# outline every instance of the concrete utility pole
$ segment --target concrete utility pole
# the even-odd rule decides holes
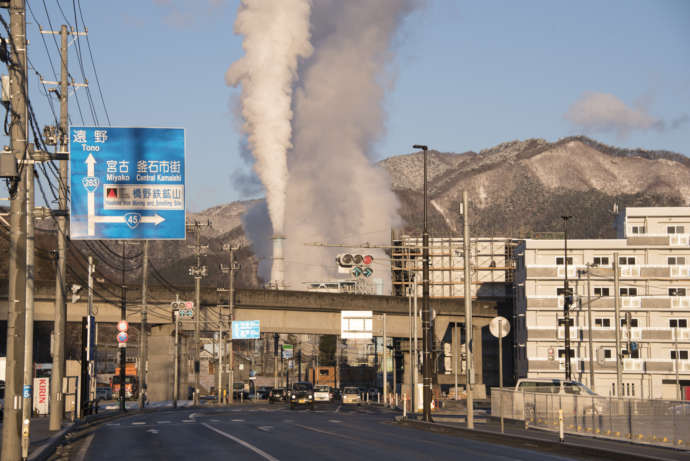
[[[431,313],[429,301],[429,247],[428,218],[428,193],[427,172],[428,146],[424,145],[414,145],[413,148],[423,150],[423,170],[424,180],[423,187],[424,191],[423,220],[423,280],[422,319],[423,341],[423,420],[431,423],[432,378],[432,349]]]
[[[382,371],[383,385],[383,391],[384,405],[388,394],[387,381],[387,343],[386,320],[386,313],[383,313],[383,361]],[[392,392],[396,393],[395,386]],[[395,373],[395,367],[394,369],[394,375]]]
[[[588,320],[588,339],[589,357],[590,379],[590,387],[592,391],[595,391],[594,368],[593,349],[592,326],[591,296],[591,270],[593,265],[589,263],[586,265],[587,285],[587,298]]]
[[[196,236],[196,241],[195,245],[189,247],[195,250],[194,251],[196,258],[196,265],[189,268],[189,275],[193,276],[195,280],[195,320],[194,343],[194,384],[193,405],[199,405],[199,400],[200,384],[199,380],[200,368],[200,351],[201,347],[200,340],[200,319],[201,315],[200,296],[200,286],[202,277],[207,276],[207,270],[206,266],[201,266],[201,256],[206,254],[208,246],[200,244],[200,236],[201,226],[210,226],[210,221],[206,224],[202,224],[196,221],[192,224],[188,224],[187,227],[195,232]]]
[[[622,357],[620,345],[620,306],[621,302],[620,297],[620,279],[619,254],[620,253],[616,252],[613,255],[614,282],[615,308],[615,324],[616,364],[617,382],[615,395],[620,397],[622,389],[622,378],[621,359]]]
[[[24,215],[27,204],[27,184],[22,176],[21,164],[17,178],[11,182],[8,307],[5,394],[4,414],[2,432],[2,461],[15,461],[20,458],[22,369],[24,361],[24,321],[26,294],[26,220]],[[18,162],[23,162],[26,158],[28,130],[27,104],[26,97],[28,89],[26,75],[26,24],[24,0],[11,0],[9,8],[10,20],[10,58],[12,63],[9,67],[11,116],[10,131],[10,149]]]
[[[179,317],[179,295],[176,295],[176,301],[174,305],[178,307],[173,311],[174,320],[175,322],[174,361],[173,398],[173,408],[177,408],[177,403],[179,391],[179,326],[180,322]]]
[[[87,293],[88,311],[88,316],[90,317],[94,315],[93,304],[93,276],[95,271],[95,267],[93,263],[93,259],[90,255],[88,258],[88,289]],[[95,355],[89,363],[89,374],[90,400],[96,400],[96,370]],[[94,346],[97,346],[97,327],[94,325]],[[94,350],[90,353],[94,356]],[[94,318],[94,322],[95,324],[95,316]]]
[[[564,335],[565,357],[565,380],[570,381],[571,379],[571,356],[570,333],[570,307],[571,299],[568,278],[568,249],[567,245],[568,239],[567,226],[568,220],[573,216],[561,216],[564,222],[564,266],[565,270],[564,277]]]
[[[472,385],[474,381],[472,321],[472,299],[471,284],[470,249],[469,215],[468,196],[467,191],[463,190],[463,216],[464,276],[464,293],[465,315],[466,372],[466,394],[467,420],[467,429],[474,429],[473,408],[473,398]]]
[[[120,361],[120,384],[119,393],[120,411],[125,413],[126,409],[125,401],[126,397],[125,388],[126,374],[125,370],[126,366],[126,342],[124,343],[119,343]],[[121,281],[122,281],[121,292],[121,320],[126,321],[127,288],[125,275],[126,253],[127,241],[122,241],[122,258],[121,262],[122,266]]]
[[[66,243],[67,229],[65,216],[57,216],[57,257],[55,307],[55,316],[53,332],[53,355],[51,385],[50,412],[49,430],[54,431],[60,430],[64,413],[64,400],[62,392],[62,384],[65,373],[65,342],[66,308],[65,294],[66,290]],[[59,134],[58,138],[59,152],[67,153],[68,129],[68,48],[67,41],[69,32],[66,25],[62,25],[60,30],[61,44],[61,55],[60,104]],[[59,164],[60,182],[58,189],[59,193],[59,211],[67,212],[68,160],[61,160]]]
[[[145,404],[144,396],[144,392],[147,386],[147,380],[146,380],[148,353],[147,348],[148,344],[146,331],[147,329],[147,295],[148,273],[148,258],[149,240],[144,241],[142,273],[142,308],[140,330],[140,338],[138,380],[140,384],[138,399],[139,408],[144,408]]]
[[[234,252],[238,250],[229,243],[223,245],[223,250],[229,252],[229,266],[226,268],[221,266],[221,270],[229,275],[228,296],[228,304],[229,314],[228,318],[230,335],[228,348],[229,359],[228,357],[229,379],[228,404],[232,403],[234,398],[234,360],[233,353],[232,330],[232,324],[234,313],[234,273],[241,268],[234,260]]]
[[[25,171],[26,193],[26,209],[25,213],[26,223],[26,270],[25,287],[26,295],[25,318],[24,353],[23,392],[22,413],[22,458],[27,459],[29,454],[30,434],[30,427],[32,412],[33,368],[33,337],[34,315],[34,260],[35,256],[33,212],[34,204],[34,166],[32,153],[33,149],[29,145],[29,157],[23,167]]]

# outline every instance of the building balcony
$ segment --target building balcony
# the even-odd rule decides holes
[[[621,296],[621,310],[669,310],[673,309],[684,310],[690,310],[690,296]],[[538,295],[538,296],[527,296],[527,309],[563,309],[564,305],[564,300],[563,296]],[[615,296],[601,297],[597,297],[591,296],[591,306],[593,310],[602,310],[615,309]],[[587,296],[580,294],[581,307],[582,311],[587,309]],[[573,308],[573,310],[580,310],[580,308]]]
[[[646,343],[657,342],[665,342],[680,341],[684,343],[690,342],[690,328],[684,328],[675,329],[662,327],[634,327],[630,329],[630,341],[637,341]],[[563,341],[565,328],[562,325],[556,328],[548,326],[531,326],[527,325],[527,337],[528,341]],[[615,327],[592,327],[592,341],[615,341]],[[570,327],[570,337],[571,341],[589,341],[589,328],[586,326],[574,326]],[[621,341],[628,341],[628,329],[624,327],[620,329],[621,335]],[[678,336],[676,339],[676,330]]]
[[[665,278],[690,278],[690,265],[636,264],[638,265],[620,265],[620,279],[628,279]],[[562,265],[526,265],[525,279],[565,279],[565,267]],[[606,278],[613,280],[614,276],[613,268],[609,266],[591,268],[593,276],[599,279]],[[574,279],[578,278],[578,270],[586,270],[586,266],[580,265],[568,265],[568,279]]]
[[[627,242],[629,246],[662,246],[685,247],[690,246],[690,234],[639,234],[635,235],[627,236]]]

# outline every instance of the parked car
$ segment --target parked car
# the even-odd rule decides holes
[[[356,387],[345,387],[343,391],[342,398],[342,404],[355,404],[359,405],[361,402],[361,396],[360,389]]]
[[[273,404],[275,402],[285,401],[286,399],[287,393],[287,389],[283,388],[274,388],[269,392],[268,399],[270,404]]]
[[[318,385],[314,387],[314,402],[329,402],[332,396],[330,391],[330,387],[326,385]]]
[[[588,387],[581,383],[576,381],[566,381],[555,378],[522,378],[516,383],[515,390],[526,393],[547,394],[570,395],[586,397],[593,397],[590,399],[585,399],[577,411],[585,415],[593,415],[597,416],[606,414],[608,411],[606,399],[591,391]],[[531,399],[525,396],[525,409],[527,418],[532,420],[538,410],[535,406],[536,399]],[[572,414],[577,408],[569,408],[572,404],[570,399],[561,400],[566,407],[564,410],[565,414]]]
[[[110,386],[98,386],[96,389],[96,397],[97,399],[108,400],[113,400],[112,389]]]
[[[271,386],[262,386],[257,389],[256,394],[256,398],[259,399],[267,399],[269,395],[270,391],[274,388]]]
[[[309,382],[298,382],[293,384],[290,393],[290,408],[293,409],[298,405],[308,405],[313,411],[314,407],[314,390],[312,384]]]

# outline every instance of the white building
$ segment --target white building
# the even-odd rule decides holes
[[[589,385],[599,394],[671,399],[681,398],[690,399],[690,328],[690,243],[690,208],[627,208],[616,221],[620,239],[568,240],[568,277],[574,293],[574,302],[570,312],[571,362],[572,378]],[[563,240],[524,240],[516,248],[515,347],[515,369],[517,377],[564,377],[565,366],[563,292],[565,272]],[[617,252],[620,271],[620,332],[622,377],[623,389],[617,389],[614,271],[614,256]],[[590,269],[591,326],[588,314],[587,264],[597,264]],[[589,331],[591,327],[594,382],[590,379]]]

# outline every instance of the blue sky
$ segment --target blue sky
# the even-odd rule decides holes
[[[620,146],[670,150],[689,155],[690,151],[690,4],[687,0],[632,1],[481,1],[428,0],[426,7],[415,12],[403,23],[395,40],[395,56],[389,67],[392,85],[386,97],[387,128],[373,148],[372,159],[410,152],[413,143],[425,143],[435,149],[452,152],[477,151],[509,140],[539,137],[552,141],[565,136],[584,133],[606,143]],[[185,127],[188,146],[188,208],[194,211],[245,197],[230,179],[233,171],[250,169],[240,157],[240,122],[232,103],[239,90],[227,87],[223,77],[229,65],[243,55],[240,38],[232,33],[238,0],[133,0],[122,2],[81,2],[105,102],[113,126]],[[36,24],[49,28],[42,1],[29,0],[37,21],[29,15],[30,59],[46,80],[54,79]],[[34,78],[29,89],[41,126],[51,123],[52,116],[45,97]],[[106,123],[85,41],[81,41],[84,64],[100,124]],[[73,99],[70,113],[74,124],[92,124],[86,92],[77,90],[84,115],[83,123]],[[45,0],[54,28],[65,22],[55,0]],[[83,79],[73,45],[69,66],[76,81]],[[72,1],[59,2],[70,23],[74,24]],[[56,65],[57,51],[49,38],[47,47]]]

